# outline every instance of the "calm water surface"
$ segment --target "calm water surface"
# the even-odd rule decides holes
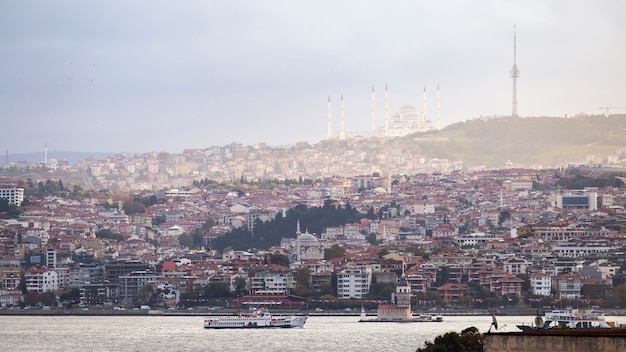
[[[0,351],[221,351],[360,351],[414,351],[427,340],[431,340],[436,336],[449,331],[459,332],[468,326],[474,326],[485,333],[491,325],[491,316],[446,316],[443,323],[358,323],[358,317],[309,317],[304,328],[300,329],[209,330],[203,328],[204,317],[130,316],[69,316],[65,317],[43,316],[0,316]],[[516,324],[531,324],[533,316],[498,316],[499,331],[516,331]],[[624,323],[624,317],[606,319]]]

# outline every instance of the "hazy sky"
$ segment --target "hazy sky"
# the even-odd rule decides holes
[[[436,119],[436,86],[440,84],[442,126],[482,115],[510,115],[512,95],[513,25],[517,26],[518,99],[520,116],[569,116],[580,112],[601,114],[600,106],[626,106],[626,0],[498,1],[288,1],[218,1],[20,1],[0,0],[0,148],[11,153],[41,151],[45,142],[51,150],[126,152],[166,151],[173,152],[234,142],[281,145],[304,140],[314,142],[326,137],[328,95],[333,103],[333,130],[339,132],[339,95],[344,94],[346,132],[370,130],[372,85],[376,89],[377,124],[382,127],[384,115],[383,87],[388,84],[390,114],[406,103],[422,108],[422,91],[427,86],[429,119]]]

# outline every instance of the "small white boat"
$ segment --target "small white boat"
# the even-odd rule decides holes
[[[308,317],[304,316],[286,315],[274,316],[268,311],[258,310],[246,315],[227,316],[205,319],[204,322],[204,328],[211,329],[242,328],[284,328],[303,327]]]
[[[423,314],[422,314],[412,319],[414,320],[412,321],[419,322],[443,322],[443,317],[439,315]]]

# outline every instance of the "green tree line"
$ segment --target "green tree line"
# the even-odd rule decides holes
[[[251,248],[266,249],[272,246],[280,244],[280,240],[284,237],[295,237],[297,223],[299,219],[302,232],[321,233],[328,227],[341,226],[359,221],[365,216],[347,204],[343,207],[334,205],[332,200],[327,200],[322,207],[308,207],[302,204],[288,210],[285,216],[279,212],[273,220],[265,222],[257,221],[252,232],[245,228],[235,229],[213,241],[212,247],[221,251],[228,247],[235,250],[245,250]]]

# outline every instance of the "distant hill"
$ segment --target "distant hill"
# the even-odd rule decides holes
[[[439,131],[411,135],[404,138],[410,139],[430,158],[443,158],[453,160],[462,160],[465,168],[483,165],[492,168],[502,168],[508,160],[514,163],[521,163],[527,165],[538,164],[548,168],[569,163],[606,163],[607,155],[617,155],[622,165],[626,165],[626,152],[616,153],[621,148],[626,148],[626,114],[608,116],[579,116],[571,118],[538,117],[522,118],[505,117],[482,120],[478,119],[454,124]]]
[[[48,159],[67,159],[71,165],[75,164],[77,161],[86,159],[92,157],[98,160],[103,159],[109,156],[114,156],[120,153],[110,152],[107,153],[103,152],[84,152],[62,151],[48,151]],[[42,148],[42,152],[20,153],[8,154],[9,163],[15,163],[19,161],[25,161],[31,163],[44,162],[44,152]],[[2,155],[0,162],[0,166],[6,164],[6,155]]]

